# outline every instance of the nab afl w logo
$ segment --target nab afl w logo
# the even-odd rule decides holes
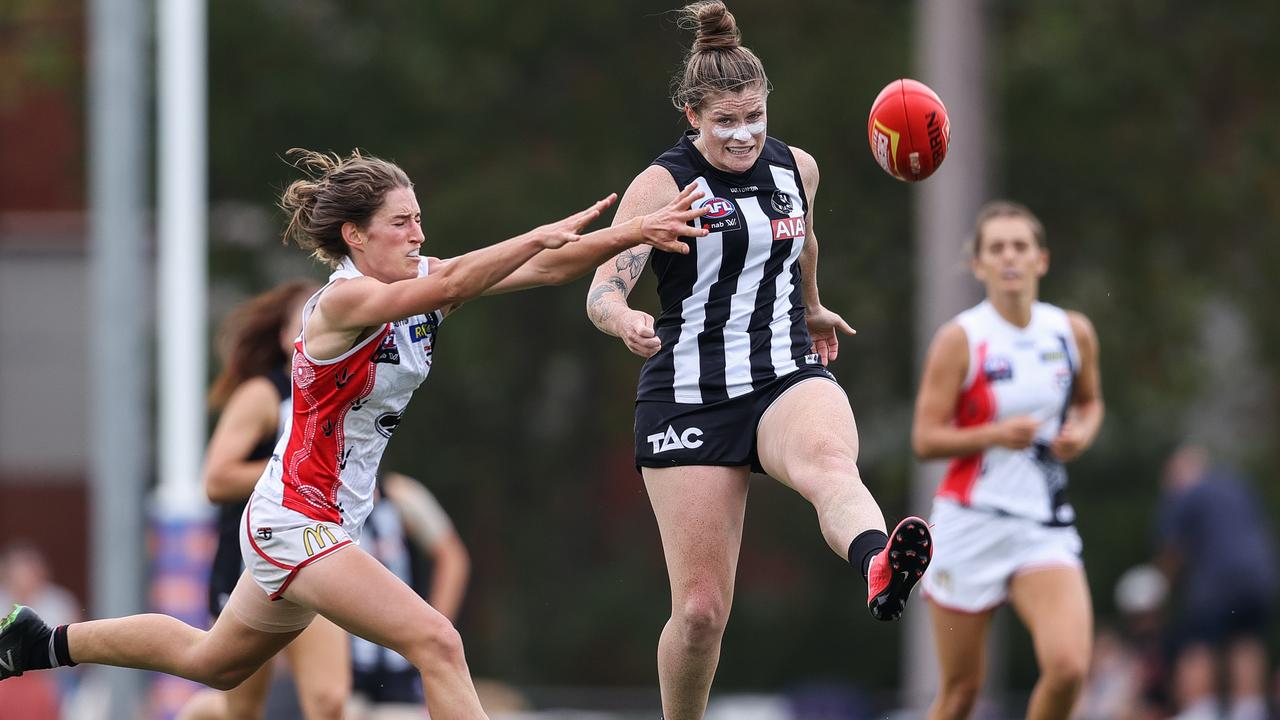
[[[790,215],[793,210],[793,204],[790,195],[780,190],[775,190],[771,197],[771,205],[775,211],[784,215]]]
[[[714,197],[705,202],[704,206],[708,207],[709,211],[702,217],[713,220],[724,218],[734,214],[735,210],[733,203],[726,199]]]
[[[708,212],[701,217],[702,227],[711,232],[718,232],[739,228],[739,219],[735,217],[736,209],[732,201],[717,197],[712,197],[699,206],[708,208]]]

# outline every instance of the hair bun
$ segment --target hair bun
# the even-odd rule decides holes
[[[720,0],[690,4],[683,9],[683,26],[697,31],[691,50],[693,53],[730,50],[741,46],[741,35],[733,15]]]

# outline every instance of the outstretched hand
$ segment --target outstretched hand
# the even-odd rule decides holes
[[[692,221],[710,211],[707,205],[694,209],[691,204],[705,195],[695,183],[689,183],[671,203],[652,213],[640,217],[639,229],[644,242],[660,250],[682,254],[689,254],[689,246],[678,238],[685,237],[701,237],[708,234],[709,230],[688,225]]]
[[[540,244],[547,249],[555,249],[580,239],[582,230],[593,221],[600,217],[602,213],[614,203],[617,197],[617,193],[611,193],[609,196],[595,203],[590,207],[561,220],[537,228],[534,233]]]
[[[849,335],[853,335],[857,332],[838,314],[820,306],[812,311],[806,311],[806,320],[813,345],[813,349],[819,356],[824,366],[837,359],[839,343],[837,331]]]

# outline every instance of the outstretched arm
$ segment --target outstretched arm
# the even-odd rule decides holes
[[[801,272],[803,302],[805,307],[806,319],[814,349],[824,365],[838,357],[839,343],[838,332],[851,335],[856,333],[840,315],[827,309],[821,304],[817,283],[818,244],[814,230],[814,206],[819,179],[819,174],[816,162],[810,154],[793,146],[792,150],[803,182],[807,203],[805,222],[806,238],[798,260]]]
[[[654,320],[649,314],[629,308],[627,299],[643,271],[652,249],[646,246],[627,249],[597,267],[587,299],[586,309],[589,319],[603,332],[621,338],[630,351],[642,357],[650,357],[660,349],[660,343],[654,332]],[[633,218],[662,208],[681,194],[669,172],[660,166],[651,165],[634,179],[624,195],[614,220],[615,225],[628,222]]]
[[[581,230],[613,203],[613,194],[580,212],[513,238],[433,265],[432,272],[425,276],[388,283],[366,276],[334,282],[322,295],[306,326],[305,338],[309,351],[324,359],[340,353],[372,328],[400,319],[440,309],[448,311],[484,292],[544,249],[554,249],[579,240]]]
[[[540,252],[510,275],[487,290],[486,295],[510,292],[537,286],[562,284],[572,281],[608,258],[643,243],[670,252],[687,254],[689,250],[682,238],[704,236],[708,231],[688,225],[689,221],[706,212],[702,209],[692,210],[690,205],[701,197],[696,185],[691,184],[666,205],[651,212],[585,235],[577,242],[557,249]]]

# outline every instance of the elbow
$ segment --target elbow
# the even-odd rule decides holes
[[[925,433],[916,428],[912,434],[911,441],[912,451],[917,460],[925,461],[937,459],[940,456],[935,445],[930,440]]]
[[[203,480],[203,484],[206,496],[211,503],[218,504],[227,503],[236,500],[227,484],[220,481],[220,478],[215,474],[205,472]]]

